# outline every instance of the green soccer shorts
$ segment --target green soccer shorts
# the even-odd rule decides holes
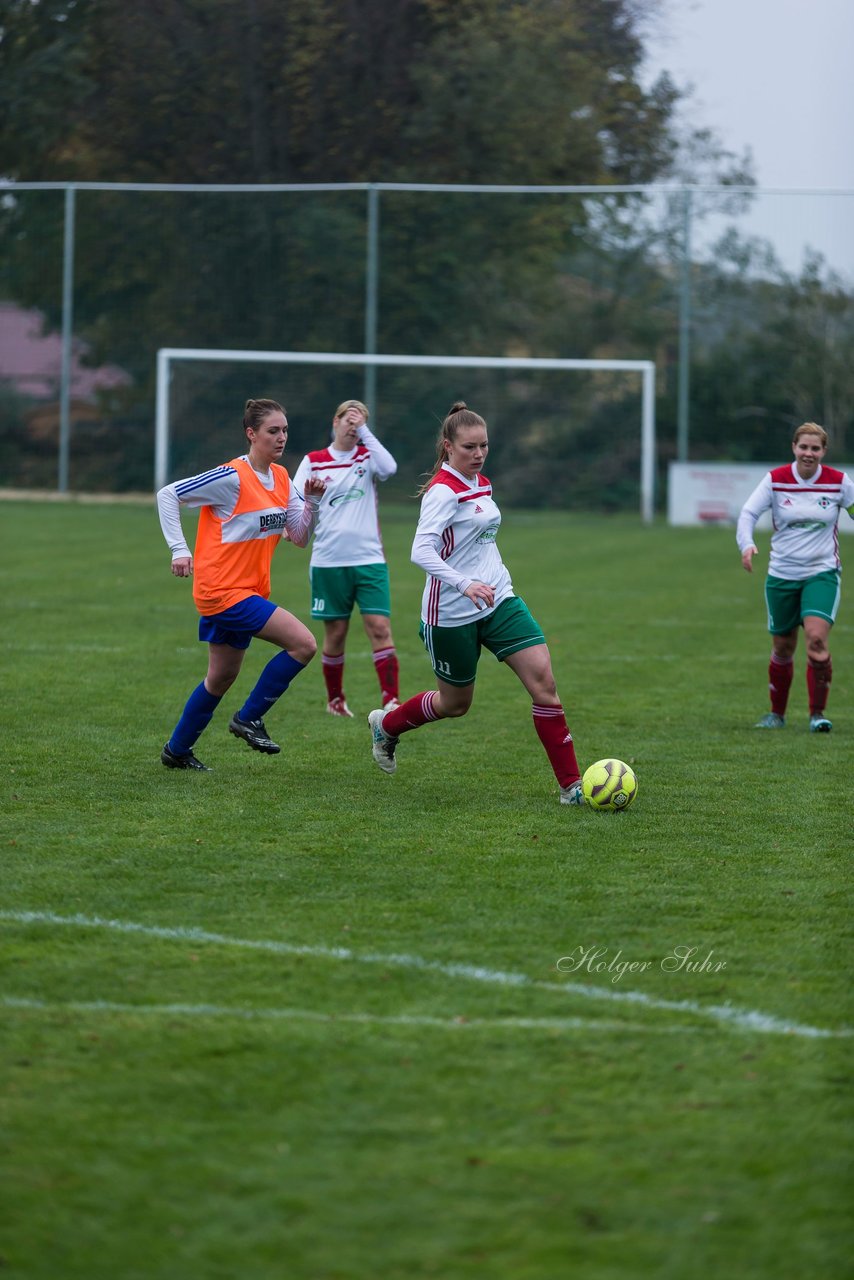
[[[765,593],[768,616],[768,629],[771,634],[787,634],[796,629],[807,615],[823,618],[832,624],[835,620],[841,595],[841,576],[839,570],[828,570],[803,580],[787,580],[768,575],[765,585]]]
[[[333,568],[313,567],[310,571],[311,594],[312,598],[311,618],[321,620],[332,620],[350,617],[357,603],[361,614],[390,616],[390,592],[388,566],[384,563]]]
[[[521,649],[546,643],[542,630],[521,598],[514,596],[505,599],[487,618],[456,626],[436,626],[421,622],[419,633],[431,659],[435,674],[442,680],[452,685],[461,686],[472,684],[475,680],[481,648],[486,647],[500,662]]]

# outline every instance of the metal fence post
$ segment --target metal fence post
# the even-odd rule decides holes
[[[690,188],[685,188],[683,194],[683,225],[679,312],[678,379],[677,425],[677,459],[681,462],[688,461],[689,435],[691,284],[691,238],[692,194]]]
[[[367,199],[367,248],[364,352],[367,356],[376,354],[378,311],[379,241],[379,189],[372,183],[368,188]],[[364,375],[364,401],[373,414],[376,407],[376,365],[366,363]]]
[[[61,350],[59,458],[58,463],[58,490],[62,493],[68,493],[71,425],[70,416],[73,328],[73,299],[75,212],[75,186],[69,183],[65,191],[63,262],[62,323]]]

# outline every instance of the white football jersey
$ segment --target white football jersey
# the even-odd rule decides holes
[[[303,459],[294,476],[293,487],[302,494],[306,479],[321,477],[326,483],[326,490],[321,500],[310,560],[311,567],[343,567],[384,563],[385,556],[380,533],[375,480],[386,480],[398,469],[394,458],[364,426],[359,443],[347,453],[331,447],[309,453]]]
[[[801,479],[794,462],[774,469],[766,474],[744,505],[738,521],[736,535],[739,550],[743,552],[755,543],[753,535],[757,520],[764,511],[771,509],[773,528],[768,571],[772,576],[797,582],[825,571],[840,568],[837,527],[841,509],[854,506],[854,481],[844,472],[825,466],[819,467],[815,477],[809,480]]]
[[[423,495],[420,516],[412,549],[412,560],[427,573],[421,611],[422,621],[433,626],[458,626],[488,616],[504,600],[514,595],[511,578],[497,548],[496,540],[501,521],[500,511],[493,499],[491,483],[481,474],[471,481],[444,463]],[[491,609],[480,608],[463,593],[473,581],[483,582],[495,588],[495,601]]]

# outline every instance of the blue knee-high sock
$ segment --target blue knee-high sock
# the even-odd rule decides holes
[[[280,651],[263,669],[256,684],[238,714],[241,720],[256,720],[261,718],[287,689],[294,677],[304,670],[304,666],[285,651]]]
[[[222,697],[210,694],[202,682],[190,695],[180,719],[169,741],[169,747],[172,752],[180,756],[189,752],[209,722]]]

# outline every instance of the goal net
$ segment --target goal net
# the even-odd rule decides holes
[[[283,403],[291,426],[285,463],[292,472],[304,454],[328,441],[334,407],[347,398],[363,399],[371,411],[371,424],[399,462],[399,488],[411,496],[418,477],[432,468],[439,425],[453,401],[462,400],[486,419],[491,433],[488,473],[508,505],[615,509],[638,506],[644,521],[652,521],[655,501],[655,363],[645,360],[395,355],[163,347],[157,355],[155,489],[177,477],[193,474],[245,450],[240,420],[245,399],[268,397]]]

